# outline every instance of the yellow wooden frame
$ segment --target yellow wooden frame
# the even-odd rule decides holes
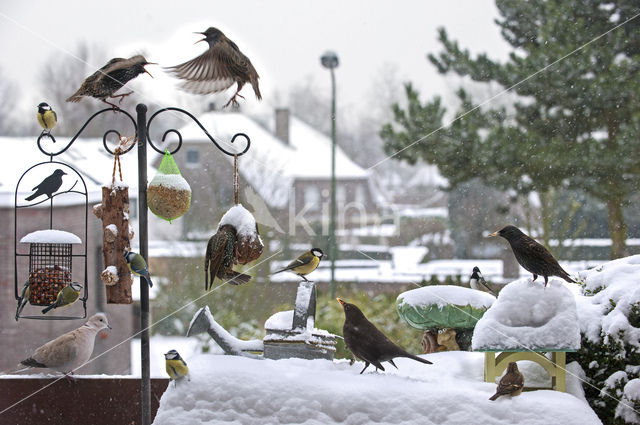
[[[488,351],[485,354],[485,363],[484,372],[485,382],[495,383],[495,379],[503,374],[510,362],[515,362],[525,360],[534,362],[542,366],[552,378],[552,388],[558,391],[566,392],[566,351],[551,351],[551,359],[545,356],[545,352],[530,351],[522,352],[502,352],[496,356],[496,352]]]

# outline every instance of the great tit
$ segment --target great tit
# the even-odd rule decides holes
[[[55,126],[57,122],[57,114],[47,103],[43,102],[38,105],[37,119],[40,126],[44,129],[44,133],[49,134],[50,132]]]
[[[181,357],[177,351],[172,349],[168,352],[164,354],[166,362],[166,371],[170,377],[174,381],[174,385],[177,385],[177,381],[182,379],[186,376],[189,381],[189,371],[188,367],[186,363]]]
[[[472,289],[482,291],[487,290],[494,295],[496,295],[494,291],[489,287],[480,270],[477,266],[473,268],[473,272],[470,278],[469,284]]]
[[[139,276],[144,277],[150,287],[154,286],[153,285],[147,267],[145,259],[139,254],[132,251],[124,251],[124,257],[130,270],[136,275]]]
[[[290,271],[301,277],[306,281],[308,281],[305,276],[314,271],[318,266],[320,261],[324,254],[322,250],[318,248],[312,248],[311,250],[304,253],[284,268],[273,273],[276,274],[285,271]]]
[[[63,307],[69,306],[79,298],[80,291],[82,290],[82,285],[76,282],[72,282],[71,284],[65,286],[58,292],[56,300],[51,304],[43,309],[41,313],[45,314],[51,310]]]
[[[19,316],[27,303],[30,296],[30,283],[28,279],[24,284],[23,287],[21,295],[18,301],[17,312],[16,310],[15,320],[18,321]]]

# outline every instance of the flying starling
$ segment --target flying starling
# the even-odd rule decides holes
[[[70,102],[79,102],[83,96],[89,96],[99,99],[117,109],[118,106],[106,100],[106,98],[120,98],[119,104],[127,96],[133,93],[133,91],[124,94],[114,95],[114,93],[124,86],[128,82],[142,73],[152,74],[145,70],[144,65],[153,64],[149,62],[141,55],[137,55],[128,59],[120,58],[116,58],[112,59],[105,65],[93,74],[85,79],[79,89],[70,97],[65,101]]]
[[[234,271],[232,267],[237,263],[235,258],[237,238],[236,229],[231,225],[225,224],[218,229],[216,233],[209,239],[206,250],[204,267],[205,273],[205,290],[209,289],[213,286],[213,282],[216,276],[226,282],[233,285],[239,285],[249,282],[251,276]]]
[[[489,287],[480,271],[479,267],[475,266],[473,270],[469,283],[471,288],[475,290],[481,291],[488,290],[491,294],[496,295],[494,291]]]
[[[181,86],[184,90],[196,94],[211,94],[220,92],[227,89],[237,82],[237,88],[235,93],[225,105],[225,107],[232,103],[237,107],[236,97],[245,98],[238,93],[247,82],[251,84],[257,99],[261,101],[261,96],[258,82],[259,76],[248,57],[241,52],[235,43],[228,38],[217,28],[211,27],[204,32],[195,33],[205,35],[204,39],[198,41],[206,41],[209,46],[208,50],[190,61],[167,68],[179,78],[184,80]]]
[[[51,175],[47,177],[39,184],[32,189],[32,190],[36,191],[33,194],[25,198],[28,202],[42,195],[47,195],[50,199],[54,193],[61,187],[62,183],[62,176],[67,174],[60,169],[56,169]]]
[[[44,134],[49,134],[55,126],[57,122],[57,114],[47,103],[43,102],[38,105],[37,120],[40,125],[44,130],[43,131]]]
[[[524,387],[524,377],[518,368],[516,362],[509,362],[506,373],[499,381],[496,392],[489,400],[493,401],[503,395],[517,396],[521,394]]]
[[[358,307],[354,305],[337,298],[337,300],[343,307],[345,314],[345,322],[343,328],[343,335],[346,346],[352,353],[355,356],[365,362],[365,366],[360,373],[361,375],[371,363],[378,369],[385,370],[381,363],[387,361],[397,368],[393,360],[395,357],[406,357],[427,364],[433,364],[429,361],[409,353],[394,343],[389,339],[372,323],[367,319]]]
[[[549,276],[557,276],[568,282],[576,283],[569,275],[559,264],[558,262],[546,248],[525,234],[516,227],[509,225],[502,229],[489,235],[492,236],[500,236],[508,241],[519,264],[525,269],[533,274],[533,281],[535,281],[539,275],[544,277],[546,287]]]

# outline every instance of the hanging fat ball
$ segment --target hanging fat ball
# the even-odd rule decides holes
[[[146,280],[150,287],[154,286],[153,285],[148,270],[146,262],[142,255],[132,251],[124,251],[124,257],[130,270],[136,275],[142,277]]]
[[[18,299],[18,303],[15,318],[16,321],[18,321],[19,316],[27,303],[30,295],[30,283],[28,279],[24,284],[20,298]]]
[[[211,94],[220,92],[227,89],[237,82],[237,88],[235,93],[225,105],[232,104],[237,107],[236,97],[245,98],[239,93],[245,83],[250,83],[258,100],[262,100],[258,82],[259,76],[248,57],[241,52],[235,43],[228,38],[217,28],[211,27],[204,32],[195,33],[206,37],[199,41],[206,41],[209,46],[208,50],[196,58],[181,64],[166,68],[183,81],[181,86],[184,90],[196,94]]]
[[[177,381],[181,380],[186,376],[189,381],[189,371],[188,367],[186,363],[181,357],[177,351],[172,349],[168,352],[164,354],[165,358],[165,365],[167,374],[171,377],[169,378],[174,381],[174,386],[177,385]]]
[[[37,120],[40,125],[44,130],[43,131],[44,134],[49,134],[50,132],[55,126],[57,122],[57,114],[47,103],[43,102],[38,105]]]
[[[524,377],[518,368],[516,362],[509,362],[506,373],[499,381],[496,392],[489,400],[493,401],[503,395],[517,396],[521,394],[524,387]]]
[[[502,229],[489,235],[492,236],[500,236],[508,241],[519,264],[525,269],[533,274],[533,281],[535,281],[539,275],[544,277],[546,287],[549,276],[557,276],[571,283],[576,283],[562,267],[547,249],[530,237],[526,235],[515,226],[509,225]]]
[[[110,329],[105,313],[97,313],[89,318],[85,324],[78,328],[62,335],[36,349],[31,356],[20,362],[20,365],[29,368],[46,368],[67,374],[73,373],[73,371],[86,363],[89,359],[93,351],[96,334],[101,330],[106,328]]]
[[[343,335],[346,347],[351,351],[353,355],[365,362],[365,366],[360,373],[361,375],[371,363],[378,369],[385,370],[381,363],[387,361],[397,368],[393,360],[395,357],[406,357],[427,364],[432,364],[432,362],[409,353],[394,343],[388,338],[372,323],[367,319],[359,308],[338,298],[337,300],[343,307],[345,315],[345,322],[343,328]]]
[[[58,293],[56,299],[53,303],[46,307],[42,310],[42,314],[45,314],[50,311],[50,310],[68,306],[75,302],[78,299],[83,286],[77,282],[72,282],[72,283],[63,287]]]
[[[475,266],[473,270],[469,283],[471,288],[475,290],[482,291],[484,292],[486,290],[495,296],[495,292],[489,287],[480,271],[479,267]]]
[[[236,255],[237,233],[235,227],[229,224],[223,224],[218,229],[216,233],[209,239],[206,250],[204,267],[205,273],[205,290],[209,290],[213,285],[215,277],[233,285],[238,285],[250,282],[251,276],[234,271],[232,268],[236,263]]]
[[[36,191],[33,194],[25,198],[25,200],[30,201],[42,195],[47,195],[50,199],[54,193],[61,187],[62,183],[62,176],[67,174],[60,169],[56,169],[51,175],[47,177],[39,184],[32,189],[32,190]]]
[[[302,254],[296,259],[289,263],[286,267],[275,272],[272,274],[275,274],[286,271],[293,272],[307,281],[306,275],[314,271],[318,266],[323,256],[323,251],[318,248],[312,248],[312,249]]]
[[[70,102],[79,102],[85,96],[89,96],[101,100],[114,108],[118,109],[118,106],[106,100],[108,98],[120,98],[119,104],[127,96],[133,93],[133,90],[127,93],[116,95],[114,93],[140,74],[145,73],[151,75],[144,67],[149,64],[155,64],[147,61],[142,55],[137,55],[128,59],[120,58],[111,59],[107,64],[85,79],[78,90],[65,101]]]

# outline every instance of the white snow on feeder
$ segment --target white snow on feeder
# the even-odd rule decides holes
[[[39,243],[62,244],[81,244],[82,242],[80,238],[74,234],[66,231],[51,229],[41,230],[32,232],[24,236],[20,241],[20,243]]]
[[[224,225],[232,225],[236,230],[238,237],[245,237],[249,238],[260,237],[256,232],[256,222],[252,214],[248,210],[244,208],[241,203],[230,208],[222,217],[218,225],[218,229]]]

